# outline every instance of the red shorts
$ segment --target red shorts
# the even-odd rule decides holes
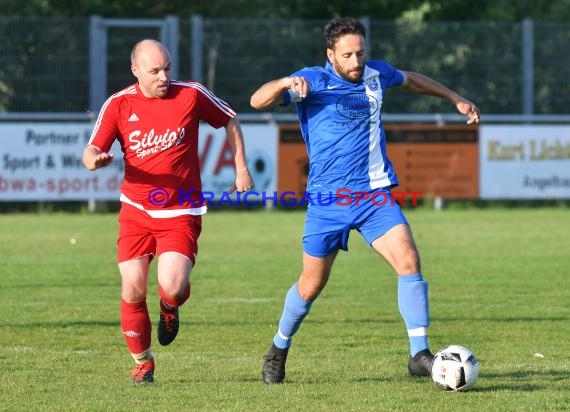
[[[185,215],[169,218],[152,218],[144,211],[138,209],[126,203],[122,203],[118,218],[119,222],[119,233],[117,242],[118,248],[118,263],[148,255],[152,258],[164,252],[177,252],[188,257],[194,266],[198,248],[197,241],[201,232],[202,222],[201,216]]]

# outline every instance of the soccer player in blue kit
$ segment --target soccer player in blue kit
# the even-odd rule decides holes
[[[326,285],[338,250],[347,250],[349,232],[356,228],[371,247],[386,259],[398,276],[398,306],[406,326],[410,344],[408,371],[413,376],[431,376],[432,354],[428,346],[426,329],[429,325],[428,286],[422,275],[419,255],[408,223],[389,190],[399,184],[396,173],[386,154],[386,140],[381,119],[381,109],[386,90],[394,85],[414,93],[434,96],[449,100],[459,112],[467,116],[467,124],[479,122],[480,112],[475,104],[441,84],[422,74],[400,70],[381,60],[366,60],[365,29],[361,23],[352,18],[340,18],[329,21],[324,30],[328,60],[325,67],[306,67],[289,76],[271,81],[261,86],[251,97],[251,106],[260,110],[277,105],[295,104],[310,162],[307,190],[309,198],[303,238],[303,267],[300,277],[287,293],[278,329],[263,363],[262,374],[264,383],[281,383],[285,377],[285,365],[292,340],[315,300]]]

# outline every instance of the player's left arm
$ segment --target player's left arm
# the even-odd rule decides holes
[[[231,118],[225,127],[226,133],[234,158],[236,173],[236,179],[228,193],[233,193],[236,189],[240,192],[244,192],[252,188],[253,184],[251,176],[248,169],[245,154],[245,147],[242,130],[238,120],[235,118]]]
[[[414,93],[428,95],[446,99],[453,103],[459,112],[469,117],[466,124],[477,123],[480,121],[480,112],[477,105],[442,84],[427,76],[419,73],[407,71],[401,71],[404,75],[404,81],[400,87],[405,90]]]

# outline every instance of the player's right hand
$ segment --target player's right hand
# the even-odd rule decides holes
[[[304,98],[308,95],[309,89],[309,84],[305,78],[298,76],[294,76],[296,77],[290,77],[290,83],[289,87],[291,91],[299,95],[300,98]]]
[[[113,153],[102,152],[98,154],[97,154],[94,160],[94,164],[96,170],[97,169],[108,166],[112,161],[114,157]]]

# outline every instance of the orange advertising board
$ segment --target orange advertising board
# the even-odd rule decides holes
[[[479,166],[478,127],[470,125],[447,125],[443,126],[410,124],[389,124],[385,126],[387,138],[387,148],[388,156],[394,165],[400,182],[399,190],[406,192],[414,191],[423,193],[420,198],[441,197],[447,199],[477,199],[479,195]]]
[[[471,125],[446,125],[442,126],[423,124],[385,124],[388,156],[394,165],[400,181],[399,190],[406,192],[421,192],[420,198],[441,197],[447,199],[476,199],[479,195],[479,170],[478,127]],[[278,167],[278,193],[295,192],[299,199],[305,190],[309,169],[309,161],[298,123],[279,125]]]
[[[305,144],[300,132],[299,126],[296,122],[291,124],[280,124],[278,131],[279,135],[278,144],[278,176],[277,178],[278,192],[282,194],[288,191],[294,192],[299,201],[305,191],[309,170],[309,159],[307,153]]]

